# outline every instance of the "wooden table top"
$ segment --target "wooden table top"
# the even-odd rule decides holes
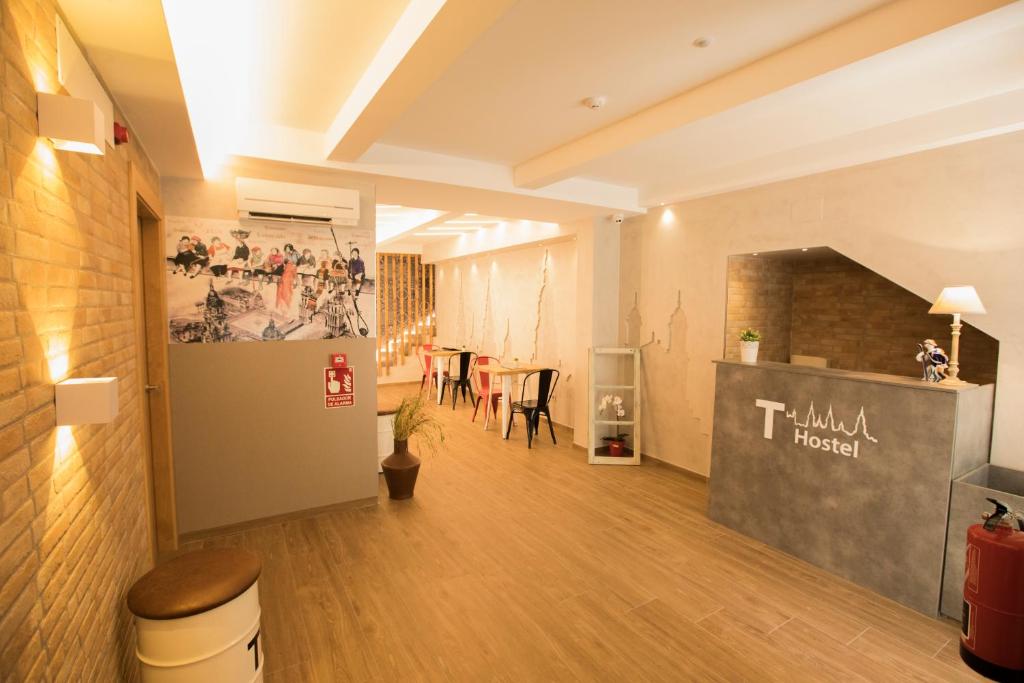
[[[432,357],[448,357],[460,354],[463,351],[457,350],[453,351],[438,349],[433,349],[429,350],[424,350],[424,355]]]
[[[510,367],[499,365],[477,365],[477,371],[500,377],[527,373],[548,368],[543,365],[521,364],[517,367]]]

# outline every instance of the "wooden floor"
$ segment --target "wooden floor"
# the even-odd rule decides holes
[[[265,565],[260,584],[267,681],[425,680],[500,681],[825,681],[978,680],[958,659],[958,624],[930,619],[707,520],[705,483],[663,466],[619,467],[587,466],[584,452],[571,448],[569,432],[559,429],[556,447],[544,431],[529,451],[520,425],[507,443],[468,420],[471,411],[461,406],[455,411],[434,408],[447,427],[447,451],[423,462],[414,500],[390,502],[382,479],[379,506],[290,521],[191,544],[244,546],[260,554]]]

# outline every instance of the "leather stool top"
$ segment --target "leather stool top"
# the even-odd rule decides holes
[[[261,573],[261,561],[253,553],[237,548],[213,548],[186,553],[159,565],[139,579],[128,592],[127,603],[131,612],[139,617],[156,620],[177,619],[209,611],[238,597],[255,583]]]

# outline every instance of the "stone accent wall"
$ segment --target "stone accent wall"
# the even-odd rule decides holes
[[[731,256],[728,263],[727,319],[725,358],[729,360],[740,360],[739,334],[746,328],[752,328],[760,332],[762,337],[758,356],[759,360],[789,362],[793,290],[793,271],[790,263],[781,259],[765,258],[758,256]]]
[[[920,376],[921,368],[915,359],[918,342],[931,337],[949,352],[951,316],[928,315],[931,303],[906,290],[884,277],[840,254],[796,262],[793,267],[792,329],[791,353],[828,357],[832,367],[897,375]],[[976,383],[991,383],[995,381],[998,350],[998,341],[965,323],[961,339],[961,378]]]
[[[37,132],[35,91],[62,92],[56,74],[55,4],[48,0],[1,0],[0,5],[0,97],[0,405],[0,676],[3,680],[104,681],[137,679],[133,626],[123,600],[128,586],[151,565],[142,428],[135,368],[141,357],[135,343],[128,181],[130,160],[159,188],[156,171],[137,143],[107,149],[103,157],[56,151]],[[118,376],[120,381],[120,414],[112,424],[56,428],[53,383],[67,377]]]
[[[725,359],[739,360],[738,335],[743,328],[752,327],[763,335],[758,359],[788,363],[791,354],[827,357],[830,367],[905,376],[920,376],[921,366],[915,359],[918,342],[931,337],[949,352],[951,316],[929,316],[930,303],[878,274],[837,253],[813,257],[790,255],[731,256],[729,260]],[[982,384],[995,382],[998,347],[997,340],[965,323],[961,339],[961,376],[968,381]]]

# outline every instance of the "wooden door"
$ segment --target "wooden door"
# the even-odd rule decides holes
[[[131,212],[133,231],[132,243],[135,267],[135,317],[140,355],[137,377],[143,422],[143,440],[145,445],[150,527],[154,561],[177,550],[178,543],[173,468],[168,377],[168,331],[165,290],[166,277],[165,232],[162,208],[157,194],[133,164],[131,168]]]

